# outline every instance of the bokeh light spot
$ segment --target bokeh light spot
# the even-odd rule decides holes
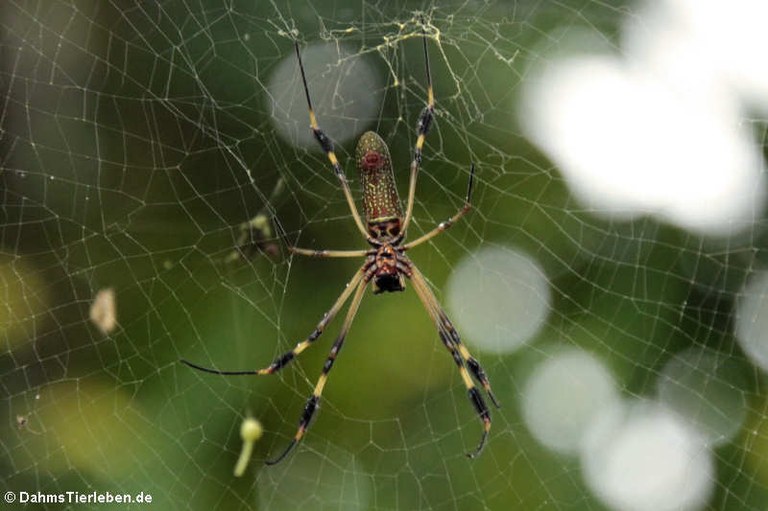
[[[625,511],[689,511],[702,509],[712,493],[715,482],[712,454],[705,446],[700,435],[686,424],[678,415],[657,403],[643,401],[618,405],[599,417],[590,427],[581,454],[584,476],[588,485],[610,508]]]
[[[455,321],[466,335],[468,342],[483,350],[498,353],[511,353],[533,337],[544,323],[550,310],[551,298],[548,279],[541,267],[528,256],[512,249],[493,247],[482,249],[462,260],[452,274],[447,287],[447,303]]]
[[[599,360],[589,353],[575,349],[568,349],[546,360],[535,368],[524,389],[523,402],[523,416],[530,433],[540,442],[549,448],[562,453],[572,454],[578,451],[589,423],[604,409],[619,399],[613,377],[606,367]]]
[[[320,43],[301,48],[302,56],[313,106],[321,128],[335,143],[340,144],[363,132],[365,127],[376,119],[383,85],[379,74],[373,66],[360,56],[340,45]],[[309,114],[295,54],[290,51],[276,68],[268,81],[269,105],[272,119],[281,137],[290,143],[303,147],[316,147],[317,143],[309,127]]]
[[[766,197],[765,164],[759,142],[755,140],[751,123],[743,121],[745,105],[753,105],[756,98],[768,98],[768,81],[759,52],[761,39],[744,18],[762,19],[766,9],[749,0],[736,2],[737,6],[725,10],[689,0],[650,2],[623,28],[621,55],[603,45],[599,51],[577,51],[547,59],[531,72],[533,79],[526,81],[519,118],[527,135],[557,164],[574,194],[596,214],[616,219],[628,219],[650,214],[700,235],[724,237],[748,231],[764,210]],[[565,47],[585,46],[581,32],[561,44]],[[725,37],[721,17],[735,36]],[[724,37],[711,37],[714,30]]]

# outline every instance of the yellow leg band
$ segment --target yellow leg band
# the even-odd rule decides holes
[[[465,385],[468,389],[474,387],[474,384],[465,367],[460,367],[460,373],[464,381]]]
[[[313,393],[316,396],[320,396],[322,393],[327,380],[327,374],[322,374],[319,378]]]

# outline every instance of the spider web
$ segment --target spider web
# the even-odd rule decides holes
[[[2,484],[4,493],[148,493],[161,509],[764,509],[768,500],[768,424],[764,230],[765,78],[749,55],[764,48],[757,1],[699,8],[698,17],[686,18],[688,2],[415,2],[77,2],[11,0],[2,4],[0,260],[0,379],[2,391]],[[433,228],[462,206],[471,162],[477,166],[473,211],[452,229],[410,253],[490,378],[503,409],[492,409],[493,428],[483,455],[467,460],[482,431],[459,374],[414,292],[366,296],[324,391],[321,409],[300,446],[278,466],[263,466],[289,443],[342,318],[278,376],[221,378],[180,365],[181,358],[225,370],[261,368],[309,334],[362,262],[292,256],[286,246],[349,249],[364,248],[334,174],[312,138],[292,44],[299,40],[320,124],[334,141],[358,204],[361,200],[352,157],[359,134],[374,129],[388,142],[402,195],[426,93],[421,34],[424,20],[438,112],[426,144],[410,239]],[[265,428],[242,478],[231,474],[241,449],[240,424],[250,416]]]

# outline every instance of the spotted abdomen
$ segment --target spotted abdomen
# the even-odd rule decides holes
[[[399,231],[399,225],[403,215],[394,177],[389,150],[383,139],[376,133],[370,131],[363,134],[359,139],[356,150],[356,160],[361,179],[363,190],[363,207],[369,230],[374,237],[378,237],[382,234],[381,227],[388,223],[386,231],[390,231],[396,227]]]

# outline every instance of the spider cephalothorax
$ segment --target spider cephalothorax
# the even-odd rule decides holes
[[[372,262],[373,274],[373,294],[384,292],[404,291],[405,285],[403,275],[411,272],[409,271],[410,261],[392,245],[388,244],[384,244],[377,249]]]
[[[356,314],[366,288],[371,285],[375,294],[405,290],[405,279],[409,280],[435,325],[441,340],[457,365],[468,393],[468,397],[483,425],[483,435],[476,449],[467,456],[474,457],[482,450],[491,426],[490,413],[474,381],[481,385],[495,405],[499,406],[492,392],[488,378],[478,362],[461,342],[459,335],[435,297],[421,272],[405,254],[407,250],[426,242],[447,229],[470,210],[474,166],[470,166],[470,174],[465,204],[455,215],[414,241],[404,243],[409,223],[412,218],[417,178],[422,156],[422,149],[434,115],[434,100],[426,41],[424,33],[424,53],[427,81],[427,104],[418,119],[416,144],[410,167],[409,193],[404,215],[397,190],[388,147],[379,135],[370,131],[363,134],[358,142],[355,154],[362,185],[364,217],[358,213],[345,174],[337,159],[332,142],[319,127],[312,105],[298,43],[295,48],[309,111],[310,126],[317,141],[325,153],[339,181],[357,228],[372,248],[365,250],[317,250],[292,247],[291,251],[296,254],[317,257],[364,257],[365,261],[349,282],[329,311],[322,318],[312,333],[292,350],[279,356],[268,366],[262,369],[241,371],[221,371],[200,366],[187,361],[183,362],[197,369],[217,374],[232,375],[253,374],[260,375],[271,374],[281,369],[319,338],[327,326],[351,297],[349,308],[337,338],[327,358],[312,394],[306,402],[295,436],[283,453],[267,464],[273,464],[281,461],[303,437],[319,405],[320,398],[331,369],[342,347],[351,324]]]

